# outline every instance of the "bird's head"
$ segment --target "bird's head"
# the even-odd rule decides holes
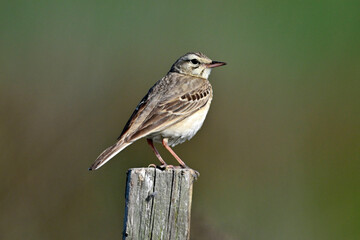
[[[187,75],[189,75],[206,79],[208,78],[211,72],[212,68],[222,66],[226,64],[225,62],[212,61],[212,60],[203,54],[199,52],[190,52],[179,58],[172,66],[170,72],[175,72]]]

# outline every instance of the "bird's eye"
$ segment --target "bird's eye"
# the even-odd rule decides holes
[[[189,61],[191,61],[191,63],[195,64],[199,64],[200,63],[197,59],[193,59]]]

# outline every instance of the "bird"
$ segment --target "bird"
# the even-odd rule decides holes
[[[212,87],[208,79],[212,69],[226,64],[225,62],[213,61],[201,52],[189,52],[179,58],[171,67],[167,74],[153,85],[137,106],[122,131],[115,144],[109,147],[102,152],[88,170],[97,170],[121,151],[139,139],[146,138],[147,142],[161,163],[161,168],[174,167],[165,162],[154,145],[154,142],[161,143],[173,156],[179,163],[181,168],[189,168],[181,158],[170,148],[191,139],[196,134],[203,124],[211,104],[213,97],[213,92]]]

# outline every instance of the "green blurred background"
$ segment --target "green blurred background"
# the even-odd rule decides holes
[[[214,99],[207,119],[202,129],[193,140],[176,147],[176,152],[192,167],[200,172],[201,176],[194,186],[192,228],[192,239],[360,239],[360,8],[360,1],[207,1],[147,1],[143,2],[97,1],[0,1],[0,239],[120,239],[122,234],[126,169],[158,162],[145,140],[137,142],[122,152],[97,172],[88,172],[87,169],[101,151],[114,142],[137,104],[151,86],[166,73],[177,58],[189,51],[202,51],[212,59],[227,62],[227,66],[214,70],[210,78],[214,91]],[[176,163],[169,154],[159,147],[167,162]]]

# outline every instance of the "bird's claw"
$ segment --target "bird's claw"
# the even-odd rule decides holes
[[[190,170],[192,175],[195,180],[199,179],[197,178],[200,177],[200,173],[197,171],[192,169],[188,169]]]
[[[148,168],[152,167],[153,168],[157,168],[161,170],[177,169],[182,168],[182,169],[186,169],[190,170],[190,172],[193,178],[196,180],[197,180],[199,176],[200,178],[200,173],[197,171],[185,165],[186,166],[176,166],[165,164],[158,166],[154,164],[150,164],[148,167]]]
[[[176,168],[172,165],[165,164],[158,167],[163,170],[173,169]]]
[[[195,180],[199,179],[197,178],[200,177],[200,173],[197,171],[191,168],[186,165],[182,166],[180,166],[184,169],[186,169],[190,170],[191,174]]]
[[[150,164],[148,167],[148,168],[152,167],[153,168],[157,168],[161,170],[164,170],[172,169],[176,168],[172,165],[165,164],[158,166],[154,164]]]

